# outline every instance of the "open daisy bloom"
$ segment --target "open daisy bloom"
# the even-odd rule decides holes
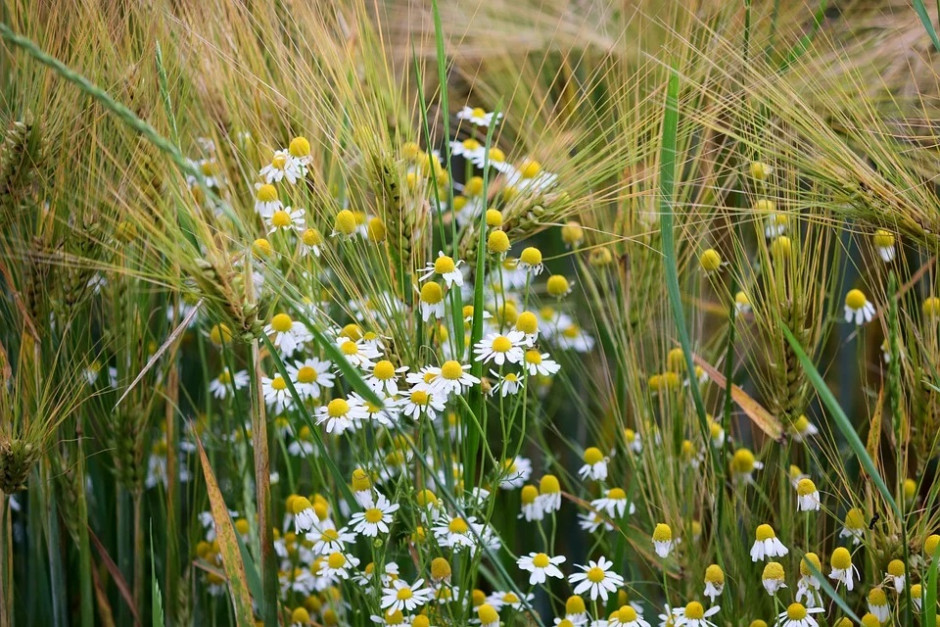
[[[871,321],[874,318],[875,312],[874,304],[870,303],[864,293],[858,289],[852,289],[846,294],[845,301],[845,322],[854,322],[855,325],[860,326]]]
[[[785,611],[779,614],[775,623],[775,627],[818,627],[818,623],[812,614],[820,613],[824,611],[822,607],[808,608],[799,603],[791,603]]]
[[[622,576],[610,570],[613,565],[611,561],[602,556],[596,561],[591,559],[587,565],[576,565],[582,572],[569,575],[568,580],[574,587],[573,592],[577,595],[588,593],[592,601],[599,598],[605,603],[610,593],[614,593],[625,582]]]

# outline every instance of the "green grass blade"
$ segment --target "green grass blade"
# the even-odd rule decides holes
[[[781,320],[780,325],[787,340],[817,392],[821,400],[862,465],[877,488],[898,518],[902,517],[901,511],[877,469],[850,421],[845,414],[820,374],[796,338]]]
[[[155,563],[155,555],[153,547],[153,535],[152,522],[151,520],[150,533],[151,577],[152,596],[151,605],[152,625],[157,626],[162,626],[166,624],[164,615],[162,595],[156,574]]]
[[[812,574],[820,584],[825,593],[836,603],[845,614],[856,623],[861,624],[861,620],[852,610],[846,602],[837,592],[822,573],[817,569],[812,561],[808,560],[803,560],[800,564],[805,564]]]
[[[937,595],[938,561],[940,558],[940,543],[931,557],[930,565],[925,579],[926,583],[926,593],[922,609],[924,627],[937,627],[936,621],[937,617],[936,611]]]
[[[913,6],[936,50],[940,52],[940,39],[935,28],[932,23],[923,0],[913,0]],[[940,3],[938,3],[938,8],[940,8]]]

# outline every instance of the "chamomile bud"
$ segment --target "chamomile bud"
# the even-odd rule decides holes
[[[490,252],[499,255],[505,254],[510,249],[510,241],[506,233],[500,229],[495,229],[489,235],[487,241],[487,247]]]
[[[704,251],[699,258],[700,266],[707,275],[718,271],[722,264],[722,259],[720,254],[713,248],[709,248]]]

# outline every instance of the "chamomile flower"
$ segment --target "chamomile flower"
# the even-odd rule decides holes
[[[541,353],[536,349],[532,348],[525,351],[522,364],[524,369],[528,372],[529,376],[535,376],[550,377],[560,371],[561,366],[555,361],[551,359],[549,353]]]
[[[652,536],[652,541],[657,555],[662,558],[666,558],[675,546],[676,542],[673,538],[673,534],[670,525],[663,523],[658,523],[655,527]]]
[[[308,359],[295,361],[292,365],[286,367],[300,397],[306,399],[320,397],[321,388],[333,388],[335,375],[331,372],[332,362],[312,358]]]
[[[477,536],[482,534],[484,526],[476,522],[476,518],[472,516],[466,518],[458,516],[451,517],[446,515],[440,518],[432,530],[438,542],[442,547],[451,548],[457,550],[465,548],[475,549],[478,544]]]
[[[554,513],[560,509],[561,505],[561,496],[560,483],[555,475],[547,474],[540,479],[538,501],[541,511],[546,514]]]
[[[464,106],[457,114],[457,119],[469,121],[472,125],[485,128],[492,124],[497,123],[502,119],[502,113],[490,112],[486,112],[483,108]]]
[[[523,387],[523,381],[518,374],[510,372],[502,375],[493,371],[489,371],[496,381],[490,390],[490,395],[494,395],[498,393],[503,399],[507,396],[517,394]]]
[[[356,430],[361,422],[368,418],[368,414],[364,405],[357,397],[351,395],[348,399],[338,398],[331,400],[328,404],[317,409],[317,424],[326,424],[326,432],[338,435],[348,431]]]
[[[427,282],[421,288],[419,292],[420,309],[422,320],[426,322],[432,318],[437,319],[443,318],[445,311],[444,291],[438,283],[434,282]]]
[[[311,549],[315,555],[320,555],[327,556],[336,552],[343,552],[348,544],[354,544],[356,540],[356,535],[349,532],[348,528],[337,529],[331,525],[321,525],[314,523],[310,530],[305,536],[307,541],[312,543]]]
[[[451,154],[455,157],[462,157],[468,160],[473,161],[485,153],[485,148],[479,141],[473,138],[468,138],[464,140],[453,140],[450,142]],[[464,191],[466,196],[473,196],[474,194],[468,193],[465,186]]]
[[[460,269],[461,260],[455,261],[452,257],[446,256],[443,252],[439,252],[437,259],[433,262],[429,262],[425,268],[425,273],[419,279],[423,281],[435,275],[440,276],[444,281],[448,288],[455,286],[463,286],[464,282],[463,274]]]
[[[298,431],[296,439],[293,440],[288,447],[288,453],[293,456],[301,457],[313,454],[317,452],[312,433],[309,427],[305,425]]]
[[[538,489],[533,485],[526,485],[522,487],[520,495],[521,504],[519,518],[523,518],[528,522],[535,520],[542,520],[544,516],[538,500]]]
[[[815,553],[809,552],[804,555],[800,563],[800,578],[797,584],[796,601],[802,602],[804,598],[806,607],[820,607],[822,603],[819,591],[821,584],[820,580],[815,576],[814,572],[810,567],[810,563],[816,572],[822,572],[822,566],[819,558]]]
[[[824,611],[822,607],[816,607],[808,608],[800,603],[796,602],[789,605],[785,611],[779,614],[775,623],[775,627],[819,627],[817,620],[810,615]]]
[[[815,484],[810,478],[803,478],[798,482],[796,487],[797,495],[797,511],[819,511],[821,507],[820,496]]]
[[[373,506],[362,511],[354,513],[348,522],[353,528],[354,532],[363,536],[375,538],[379,533],[388,534],[393,518],[393,514],[400,508],[399,504],[392,504],[384,495],[379,494]]]
[[[474,356],[485,363],[492,362],[500,366],[509,363],[517,364],[522,362],[524,357],[525,333],[513,329],[505,334],[495,333],[490,333],[477,343],[474,347]]]
[[[699,256],[699,263],[706,276],[718,272],[722,265],[722,259],[720,253],[712,248],[708,248]]]
[[[523,270],[535,276],[539,275],[542,271],[544,267],[542,261],[542,253],[538,248],[532,247],[526,247],[521,253],[518,262],[518,267]]]
[[[734,453],[730,465],[730,469],[736,481],[753,483],[753,471],[758,470],[763,468],[763,464],[755,459],[753,452],[746,448],[739,448]]]
[[[291,154],[288,150],[280,150],[275,152],[271,162],[260,170],[259,175],[268,183],[276,183],[286,179],[289,184],[294,185],[305,174],[305,169],[302,162]]]
[[[594,447],[590,447],[585,450],[583,458],[584,464],[578,471],[579,476],[583,479],[590,479],[600,481],[605,481],[608,473],[608,458],[604,456],[600,449]]]
[[[299,347],[313,338],[312,334],[302,322],[292,320],[287,313],[280,313],[273,316],[270,323],[263,328],[266,335],[272,336],[272,342],[285,357],[290,357]]]
[[[594,508],[604,512],[611,518],[618,519],[623,517],[628,508],[632,515],[635,511],[635,506],[628,501],[626,493],[622,488],[612,488],[607,490],[603,498],[592,500],[590,505]]]
[[[606,604],[609,593],[613,593],[625,583],[622,576],[610,570],[614,563],[602,556],[596,561],[591,559],[587,565],[576,565],[582,572],[569,575],[568,580],[574,587],[573,591],[577,596],[588,592],[592,601],[597,600],[599,596]]]
[[[918,612],[922,610],[924,599],[924,594],[923,589],[921,584],[913,584],[910,588],[910,592],[911,600]]]
[[[497,590],[486,597],[486,602],[499,611],[506,607],[519,610],[530,604],[533,598],[533,594],[525,594],[521,598],[513,592],[509,591],[501,591]]]
[[[766,564],[762,573],[762,584],[769,595],[773,596],[782,588],[786,588],[785,577],[783,566],[779,562],[771,561]]]
[[[451,394],[461,394],[474,385],[480,383],[480,379],[468,373],[469,365],[463,365],[454,360],[448,360],[443,363],[440,368],[432,367],[427,371],[434,377],[429,386],[431,393],[436,392],[448,398]]]
[[[280,413],[290,408],[293,404],[293,400],[288,388],[286,381],[278,374],[272,378],[262,377],[262,393],[266,404],[273,410],[275,414]]]
[[[752,305],[750,299],[744,291],[738,291],[735,295],[734,302],[736,315],[743,315],[751,313],[752,309]]]
[[[609,617],[608,623],[609,627],[650,627],[649,623],[640,616],[634,607],[628,604],[624,604],[617,610],[612,613]]]
[[[479,622],[481,627],[499,627],[500,623],[498,611],[490,604],[485,602],[477,606],[477,618],[475,622]]]
[[[532,465],[530,460],[522,457],[517,456],[513,459],[504,460],[503,465],[503,474],[498,485],[502,489],[516,489],[523,486],[532,474]]]
[[[530,573],[529,578],[529,585],[542,584],[546,582],[548,577],[552,577],[561,579],[565,577],[558,566],[566,561],[566,557],[562,555],[552,557],[544,553],[537,553],[533,552],[519,558],[518,557],[517,564],[519,568]]]
[[[213,397],[223,400],[236,391],[244,388],[249,384],[250,380],[248,372],[244,370],[232,374],[228,368],[224,368],[221,374],[209,384],[209,390]]]
[[[358,566],[359,561],[356,557],[337,551],[330,554],[322,564],[320,570],[317,574],[321,577],[334,581],[340,581],[349,579],[350,575],[350,570]]]
[[[809,420],[804,414],[799,416],[790,426],[790,431],[795,441],[800,442],[804,441],[807,438],[818,434],[818,428],[813,424]]]
[[[366,383],[373,391],[390,396],[397,396],[399,389],[397,383],[397,376],[407,372],[408,367],[404,366],[396,369],[391,361],[382,359],[373,366],[372,373],[366,379]]]
[[[711,607],[707,611],[697,600],[689,603],[683,608],[675,608],[672,613],[674,618],[673,623],[674,627],[715,627],[714,623],[708,619],[720,611],[720,607],[716,605]]]
[[[425,587],[423,579],[418,579],[412,584],[408,584],[404,579],[395,579],[390,582],[390,585],[383,588],[381,603],[381,607],[389,612],[397,610],[410,612],[428,603],[434,596],[433,590]]]
[[[891,232],[883,229],[878,229],[873,236],[872,241],[875,248],[882,260],[886,263],[893,261],[896,255],[895,248],[896,238]]]
[[[860,544],[866,528],[866,524],[864,514],[860,508],[851,508],[846,514],[839,537],[849,537],[854,545]]]
[[[268,235],[272,234],[278,231],[288,231],[303,232],[305,228],[305,210],[301,208],[295,209],[288,206],[275,211],[265,218],[265,223],[268,229]]]
[[[442,394],[431,390],[427,385],[417,384],[408,391],[398,402],[400,412],[416,421],[424,414],[431,420],[435,420],[445,409],[445,402]]]
[[[256,186],[256,194],[255,211],[263,218],[267,218],[276,211],[282,209],[283,205],[279,199],[277,190],[272,184],[261,184]]]
[[[612,531],[616,528],[599,512],[593,511],[578,514],[578,524],[581,529],[590,533],[595,533],[597,529],[603,526],[606,531]]]
[[[890,615],[890,607],[885,593],[883,589],[879,587],[875,587],[870,590],[867,596],[867,604],[869,611],[877,617],[879,622],[883,624],[887,622]]]
[[[858,570],[852,562],[851,555],[848,550],[843,547],[836,547],[830,557],[831,572],[829,578],[844,584],[848,591],[853,591],[855,579],[859,576]]]
[[[705,589],[703,594],[710,599],[712,603],[723,591],[725,583],[725,578],[723,570],[716,564],[712,564],[706,568],[704,580]]]
[[[363,369],[373,368],[375,364],[373,360],[378,359],[383,355],[376,345],[367,341],[363,338],[353,340],[343,336],[336,338],[336,344],[340,351],[349,363]]]
[[[844,312],[846,322],[854,322],[855,326],[860,326],[871,321],[874,317],[875,313],[874,305],[870,302],[862,291],[858,289],[852,289],[846,294]]]
[[[289,508],[294,517],[294,522],[297,533],[306,533],[316,526],[318,519],[313,504],[305,497],[294,495],[289,501]]]
[[[894,559],[889,562],[886,571],[885,582],[891,584],[895,590],[899,595],[903,592],[906,581],[906,570],[904,562],[899,559]]]
[[[768,558],[781,557],[787,554],[788,550],[776,536],[772,527],[768,524],[762,524],[757,527],[755,534],[756,539],[751,549],[750,554],[753,562],[761,561]]]
[[[323,246],[323,241],[322,234],[315,228],[307,228],[301,232],[300,240],[302,245],[301,248],[301,254],[305,256],[307,254],[312,252],[316,257],[320,257],[321,253],[321,246]]]

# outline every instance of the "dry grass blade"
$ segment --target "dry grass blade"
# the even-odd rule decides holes
[[[780,440],[783,436],[783,426],[780,421],[741,388],[731,383],[731,395],[733,400],[760,430],[774,440]],[[710,380],[723,390],[727,390],[727,381],[722,373],[697,354],[693,354],[693,361],[707,373]]]

